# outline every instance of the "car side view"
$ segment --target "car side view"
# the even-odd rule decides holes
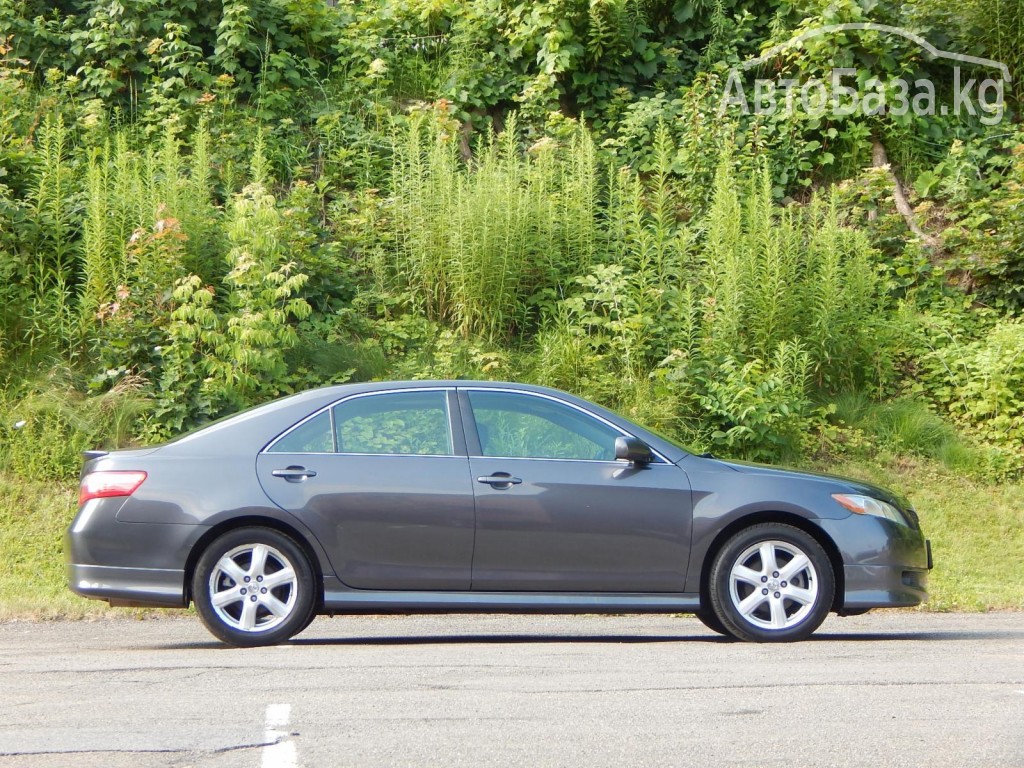
[[[702,457],[588,401],[549,388],[496,382],[418,381],[343,385],[312,390],[260,406],[161,445],[138,450],[88,452],[82,474],[79,510],[66,535],[68,582],[75,593],[119,605],[183,608],[193,602],[205,626],[223,642],[237,646],[275,645],[302,631],[317,615],[444,612],[547,613],[695,613],[711,630],[743,641],[774,642],[802,640],[815,631],[830,612],[852,616],[879,607],[912,606],[924,601],[931,554],[913,507],[890,492],[855,480]]]

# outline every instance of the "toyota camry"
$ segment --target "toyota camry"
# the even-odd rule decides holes
[[[277,644],[300,632],[318,615],[438,612],[563,613],[695,613],[711,630],[736,639],[761,642],[804,640],[832,612],[848,616],[881,607],[914,606],[924,601],[931,554],[912,505],[885,489],[853,480],[730,461],[695,453],[594,404],[553,389],[506,383],[459,381],[346,384],[308,391],[252,409],[155,447],[87,454],[81,478],[79,509],[66,535],[68,581],[75,593],[115,605],[184,608],[194,603],[202,621],[217,638],[236,647]]]

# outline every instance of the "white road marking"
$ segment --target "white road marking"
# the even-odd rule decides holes
[[[290,732],[286,729],[289,723],[291,706],[287,704],[270,704],[266,710],[264,739],[270,743],[263,747],[262,754],[262,768],[297,768],[297,751],[295,742],[290,739]]]

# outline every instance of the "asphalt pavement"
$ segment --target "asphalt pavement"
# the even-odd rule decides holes
[[[289,644],[265,649],[233,650],[213,641],[193,615],[157,619],[0,623],[0,766],[111,768],[206,766],[281,768],[310,766],[743,766],[747,768],[817,766],[1024,766],[1024,613],[940,614],[889,611],[860,617],[830,618],[810,641],[788,645],[751,645],[724,641],[691,617],[565,617],[461,616],[321,618]]]

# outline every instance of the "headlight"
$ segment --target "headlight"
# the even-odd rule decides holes
[[[872,497],[853,494],[832,494],[832,498],[845,508],[856,514],[882,517],[900,525],[907,525],[905,518],[897,508],[890,504]]]

